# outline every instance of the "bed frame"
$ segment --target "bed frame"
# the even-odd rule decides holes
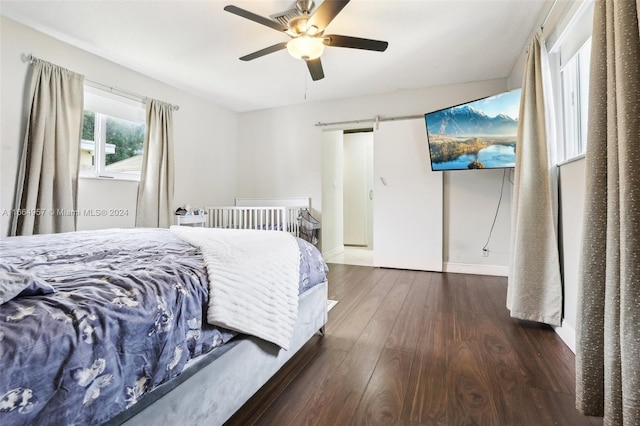
[[[316,334],[323,331],[327,320],[328,281],[326,281],[308,290],[300,296],[297,318],[289,351],[284,350],[259,338],[248,336],[238,336],[225,345],[191,361],[178,377],[156,388],[132,407],[109,421],[106,425],[146,426],[150,424],[179,424],[183,426],[221,425],[239,409],[290,359]],[[286,199],[236,199],[236,206],[207,208],[207,226],[246,229],[281,229],[298,235],[297,218],[301,208],[309,208],[309,198],[290,198]]]
[[[298,316],[294,330],[290,350],[284,350],[259,338],[248,336],[234,339],[227,344],[192,361],[179,377],[155,389],[128,410],[109,421],[106,425],[146,426],[152,424],[178,424],[182,426],[221,425],[239,409],[308,341],[323,328],[327,320],[327,304],[328,284],[326,281],[306,291],[300,298]]]

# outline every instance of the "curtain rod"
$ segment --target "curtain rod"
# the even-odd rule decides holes
[[[133,92],[89,79],[85,77],[85,83],[90,86],[110,92],[127,98],[132,100],[142,102],[140,103],[145,103],[148,97]],[[32,54],[23,55],[23,62],[27,62],[33,64],[36,60],[40,60],[36,56]],[[171,105],[172,111],[179,111],[179,106],[175,105]]]
[[[370,119],[351,120],[345,121],[323,123],[325,122],[319,122],[314,125],[317,127],[323,127],[328,126],[349,124],[368,123],[375,123],[377,128],[377,123],[385,121],[393,121],[413,119],[424,118],[424,113],[419,115],[396,116],[392,117],[384,117],[376,116]]]

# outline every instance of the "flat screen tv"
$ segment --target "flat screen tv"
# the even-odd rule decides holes
[[[432,171],[509,168],[515,167],[516,138],[521,89],[516,89],[511,91],[425,114],[431,165]]]

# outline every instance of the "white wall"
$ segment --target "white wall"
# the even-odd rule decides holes
[[[174,113],[175,168],[175,207],[188,202],[193,205],[232,204],[235,196],[236,155],[235,146],[237,123],[237,114],[204,100],[40,33],[4,17],[0,17],[0,69],[1,73],[0,128],[0,213],[13,208],[16,177],[27,114],[30,71],[27,63],[23,63],[20,56],[31,53],[40,58],[85,75],[88,79],[165,101],[179,106],[180,110]],[[79,206],[89,209],[101,207],[129,209],[131,217],[95,218],[78,218],[79,229],[118,226],[133,226],[137,188],[126,182],[103,181],[94,179],[82,179],[79,188]],[[0,215],[0,236],[8,235],[9,215]]]
[[[581,159],[563,165],[559,168],[560,224],[561,248],[564,290],[564,317],[562,326],[569,346],[573,348],[575,343],[575,335],[578,286],[580,281],[579,276],[580,257],[582,237],[585,193],[585,160]]]
[[[293,106],[243,113],[238,117],[237,176],[237,192],[240,197],[273,196],[311,196],[315,216],[322,218],[322,165],[321,156],[322,133],[328,128],[315,126],[319,122],[327,122],[366,119],[376,116],[387,117],[421,114],[501,92],[507,89],[507,79],[495,80],[429,88],[326,102],[308,102]],[[497,204],[502,174],[495,171],[483,171],[487,173],[445,172],[445,220],[448,227],[445,236],[444,263],[452,262],[454,271],[458,265],[465,265],[465,272],[505,274],[508,262],[509,226],[508,215],[500,213],[492,239],[489,257],[481,258],[481,249],[486,240]],[[510,196],[503,199],[502,212],[510,212]],[[350,128],[359,128],[367,125],[355,124]]]
[[[511,204],[512,185],[508,176],[514,174],[506,169],[507,177],[502,185],[504,170],[467,170],[446,172],[444,178],[444,237],[445,271],[506,276],[508,272]],[[487,241],[488,257],[482,257],[482,249]],[[495,216],[496,218],[495,226],[490,236],[491,226]],[[504,194],[500,202],[501,189]]]
[[[78,193],[82,195],[78,200],[78,209],[80,213],[77,218],[77,230],[83,230],[114,228],[130,228],[135,226],[135,217],[138,182],[132,181],[101,179],[79,179],[78,186]],[[107,216],[97,215],[103,211],[107,211]]]

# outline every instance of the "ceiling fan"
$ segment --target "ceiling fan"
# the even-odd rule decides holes
[[[297,0],[295,11],[292,16],[282,15],[282,19],[277,20],[261,16],[232,5],[225,6],[224,10],[287,34],[292,39],[260,50],[240,58],[240,60],[249,61],[286,48],[292,56],[305,61],[311,76],[314,81],[324,78],[324,73],[320,57],[324,51],[324,46],[341,47],[383,52],[388,46],[388,42],[341,35],[325,35],[324,32],[326,28],[344,7],[348,4],[350,0],[325,0],[314,10],[315,4],[313,0]]]

